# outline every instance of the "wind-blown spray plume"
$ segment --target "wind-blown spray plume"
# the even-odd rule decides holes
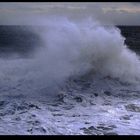
[[[20,59],[8,61],[4,60],[0,60],[1,68],[1,83],[9,85],[15,85],[20,82],[24,80],[23,89],[28,86],[27,90],[40,89],[38,88],[50,87],[54,88],[56,84],[60,84],[64,82],[68,78],[72,76],[76,76],[83,75],[90,72],[91,76],[98,74],[105,76],[109,76],[113,78],[118,78],[120,81],[132,83],[135,82],[139,82],[140,78],[140,62],[137,55],[134,52],[130,51],[124,43],[125,38],[120,34],[120,30],[117,28],[112,26],[110,27],[103,26],[99,23],[91,18],[80,21],[75,21],[75,22],[64,17],[49,17],[46,19],[39,19],[40,24],[42,21],[44,26],[40,27],[36,27],[33,31],[39,35],[42,40],[43,46],[36,54],[34,58],[29,60],[25,59]]]
[[[38,55],[39,60],[39,64],[44,66],[46,68],[42,68],[46,71],[50,71],[51,75],[58,78],[68,77],[72,75],[80,75],[84,74],[88,72],[99,73],[105,76],[110,76],[115,78],[119,78],[121,81],[130,82],[136,82],[140,77],[140,63],[138,58],[134,52],[130,51],[124,43],[125,38],[121,35],[120,30],[116,27],[111,26],[111,27],[102,26],[99,22],[95,21],[92,19],[86,19],[80,22],[74,22],[67,19],[67,18],[54,17],[44,20],[46,26],[43,31],[39,33],[44,42],[44,46],[43,50],[40,55]]]

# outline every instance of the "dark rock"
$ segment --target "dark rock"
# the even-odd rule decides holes
[[[98,93],[94,93],[95,97],[99,96],[98,95]]]
[[[111,92],[107,91],[104,91],[104,94],[108,96],[111,96]]]
[[[78,102],[82,102],[83,101],[81,97],[75,97],[74,99]]]
[[[129,111],[136,112],[140,112],[140,107],[134,104],[129,104],[125,106],[126,110]]]
[[[29,107],[31,108],[42,109],[36,105],[32,104],[30,104]]]
[[[0,101],[0,107],[6,105],[8,103],[5,101]]]

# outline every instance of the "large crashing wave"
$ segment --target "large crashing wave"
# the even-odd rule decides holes
[[[39,19],[41,23],[42,20],[44,27],[40,28],[34,30],[42,39],[44,45],[36,54],[35,58],[28,60],[21,59],[13,60],[0,60],[1,82],[1,87],[4,83],[7,85],[15,85],[21,81],[25,81],[24,84],[28,85],[29,89],[35,89],[47,87],[53,87],[54,89],[54,84],[59,84],[63,82],[68,78],[72,76],[76,76],[83,75],[90,72],[91,76],[95,74],[99,74],[105,76],[109,76],[113,78],[117,78],[122,81],[131,83],[135,82],[139,82],[140,78],[140,62],[137,55],[134,52],[130,51],[124,43],[125,38],[121,36],[120,31],[118,28],[112,26],[110,27],[103,26],[99,23],[90,18],[83,20],[79,22],[70,20],[64,17],[54,17],[52,18],[48,18],[44,20]],[[25,85],[22,86],[25,88]]]
[[[111,27],[102,26],[99,22],[95,21],[91,18],[78,22],[71,21],[66,18],[55,17],[53,18],[48,18],[45,22],[46,27],[41,31],[39,33],[43,39],[45,48],[38,56],[39,60],[39,64],[44,66],[46,68],[43,68],[45,71],[49,69],[52,75],[60,78],[67,77],[73,75],[81,75],[86,73],[90,71],[92,73],[99,73],[105,76],[109,76],[111,77],[118,78],[122,81],[127,82],[134,82],[139,81],[140,77],[140,62],[137,55],[133,52],[127,48],[127,47],[124,43],[125,38],[121,35],[120,30],[116,27],[111,26]]]

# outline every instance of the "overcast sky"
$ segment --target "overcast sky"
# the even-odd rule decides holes
[[[140,25],[140,3],[138,2],[111,2],[113,3],[105,2],[98,2],[100,3],[94,2],[89,3],[83,2],[75,2],[71,3],[65,2],[67,3],[59,2],[56,3],[52,2],[36,2],[0,2],[0,24],[22,24],[26,21],[25,25],[26,24],[28,20],[32,20],[32,17],[38,17],[42,16],[46,17],[49,15],[62,15],[62,16],[66,15],[70,18],[74,18],[76,19],[88,17],[90,16],[96,19],[97,19],[103,23],[110,23],[122,25]]]

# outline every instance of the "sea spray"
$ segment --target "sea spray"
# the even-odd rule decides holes
[[[135,53],[128,49],[124,42],[125,38],[121,35],[120,30],[116,27],[108,27],[104,26],[100,23],[91,18],[89,18],[79,21],[72,21],[65,17],[58,17],[54,16],[52,17],[36,19],[39,20],[39,23],[43,22],[43,26],[37,26],[33,29],[33,32],[39,35],[41,39],[43,45],[38,50],[32,59],[23,59],[5,60],[1,59],[0,62],[1,67],[0,70],[1,78],[0,82],[2,87],[7,86],[13,88],[20,84],[20,89],[27,92],[32,93],[36,90],[43,89],[54,89],[64,84],[65,80],[71,76],[75,77],[83,75],[90,72],[90,73],[94,81],[94,75],[97,74],[104,76],[109,76],[113,78],[118,78],[120,81],[125,82],[134,83],[139,82],[140,78],[140,63],[138,57]]]
[[[90,71],[91,72],[104,75],[105,76],[109,76],[113,78],[119,78],[121,81],[133,83],[134,82],[139,81],[140,75],[140,63],[136,54],[127,48],[127,47],[124,43],[125,38],[121,34],[120,30],[116,27],[110,26],[111,27],[104,26],[100,23],[91,18],[88,18],[84,20],[77,22],[72,21],[65,17],[50,17],[43,21],[43,25],[46,25],[43,30],[38,32],[40,35],[44,43],[44,47],[41,52],[37,54],[39,59],[39,65],[44,65],[44,71],[50,70],[50,75],[52,75],[56,78],[63,80],[68,77],[74,75],[76,76],[84,74]]]

